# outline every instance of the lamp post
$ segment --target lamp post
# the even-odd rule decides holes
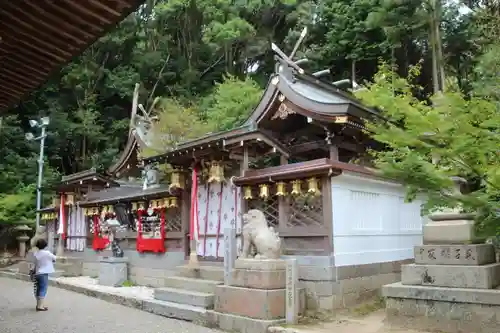
[[[40,227],[40,214],[42,195],[41,189],[43,177],[44,151],[45,145],[46,131],[46,127],[49,125],[50,121],[49,117],[42,117],[39,121],[35,120],[29,120],[29,123],[32,128],[41,128],[41,136],[36,137],[30,132],[26,133],[25,137],[29,141],[40,141],[40,149],[38,163],[38,175],[37,186],[36,209],[37,209],[36,216],[36,228]]]

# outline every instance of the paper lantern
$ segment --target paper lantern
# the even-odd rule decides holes
[[[296,180],[292,181],[292,188],[291,195],[292,195],[296,196],[301,195],[301,191],[302,181],[300,180]]]
[[[175,197],[171,197],[169,201],[169,208],[173,208],[178,207],[177,198]]]
[[[319,189],[318,179],[313,177],[307,180],[308,186],[308,188],[307,193],[311,195],[316,196],[320,195],[321,193]]]
[[[269,185],[267,184],[262,184],[260,185],[259,186],[260,190],[259,195],[260,198],[266,200],[269,196]]]
[[[150,208],[154,208],[152,209],[158,208],[157,206],[157,202],[154,200],[153,199],[150,203]]]
[[[132,205],[132,211],[137,211],[138,207],[138,206],[137,202],[132,202],[131,207]]]
[[[145,203],[143,202],[139,202],[138,205],[137,210],[144,211],[145,209]]]
[[[169,185],[169,189],[176,189],[174,188],[184,189],[185,180],[184,179],[184,174],[179,171],[173,171],[171,175],[171,184]]]
[[[286,195],[286,183],[284,182],[278,182],[276,185],[276,195],[280,197],[282,197]]]
[[[107,214],[114,214],[114,210],[113,205],[109,205],[107,209]]]
[[[208,183],[212,183],[215,182],[219,183],[223,181],[224,181],[224,169],[222,164],[218,161],[212,161],[210,164],[209,174]]]
[[[244,189],[244,199],[247,200],[251,200],[253,198],[252,193],[252,188],[250,186],[246,186]]]

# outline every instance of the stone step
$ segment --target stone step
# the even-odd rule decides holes
[[[214,322],[212,312],[204,308],[190,305],[158,300],[143,300],[143,309],[148,312],[167,317],[172,318],[190,321],[203,326],[213,326]]]
[[[192,278],[180,276],[171,276],[173,277],[168,277],[164,279],[164,286],[170,288],[176,288],[180,289],[196,291],[196,292],[209,293],[214,294],[216,286],[222,283],[221,281],[202,279]]]
[[[208,309],[213,308],[214,300],[214,294],[187,290],[175,288],[156,288],[154,291],[154,298],[158,300],[200,307]]]
[[[224,282],[224,268],[220,266],[200,266],[196,270],[187,265],[177,267],[180,276],[192,278],[204,279],[209,280],[219,281]]]

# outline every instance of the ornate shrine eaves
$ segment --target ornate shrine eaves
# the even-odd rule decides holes
[[[0,113],[4,112],[17,104],[28,94],[35,90],[49,78],[51,74],[59,69],[105,34],[126,16],[135,10],[145,0],[15,0],[0,0]]]

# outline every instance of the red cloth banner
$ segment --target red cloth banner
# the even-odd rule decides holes
[[[94,235],[93,242],[92,246],[95,251],[100,251],[105,250],[109,243],[109,239],[107,237],[103,237],[101,234],[100,222],[99,215],[93,215]]]

